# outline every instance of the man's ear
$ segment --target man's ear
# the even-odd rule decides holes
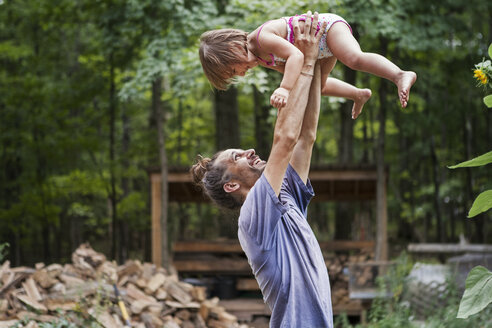
[[[239,189],[240,187],[239,183],[230,181],[230,182],[225,183],[223,187],[225,192],[228,193],[234,192],[235,191]]]

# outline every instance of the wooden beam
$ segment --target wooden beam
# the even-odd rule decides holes
[[[267,304],[266,305],[262,298],[257,299],[238,299],[224,300],[220,300],[219,305],[224,307],[228,312],[241,312],[245,311],[248,312],[253,312],[258,315],[270,315],[271,312]]]
[[[492,245],[478,244],[447,244],[427,243],[422,244],[408,244],[408,252],[419,253],[462,253],[466,252],[479,253],[492,253]]]
[[[373,249],[375,245],[375,241],[359,241],[339,240],[333,240],[335,241],[320,242],[319,244],[322,251],[339,251],[354,250],[369,249]]]
[[[242,291],[256,291],[260,290],[260,288],[255,278],[242,278],[242,279],[238,279],[236,283],[236,289]]]
[[[244,253],[238,241],[236,240],[228,240],[226,241],[189,241],[175,242],[174,244],[173,251],[176,253],[188,252],[193,253],[197,252],[200,253]]]
[[[179,241],[174,243],[173,249],[174,253],[232,253],[243,254],[243,250],[237,240],[209,241],[197,240],[195,241]],[[362,241],[340,240],[335,240],[331,241],[323,241],[318,243],[323,251],[336,251],[368,249],[373,249],[375,246],[375,241]]]
[[[379,181],[377,182],[376,211],[377,218],[376,237],[376,242],[375,259],[379,261],[388,261],[387,229],[387,173],[382,167],[378,169],[381,176]]]
[[[375,181],[377,178],[376,171],[370,170],[321,170],[317,171],[312,169],[309,174],[309,179],[313,181],[319,181],[317,180],[324,181],[329,180],[338,181],[343,180],[341,181],[356,180],[370,180]]]
[[[161,178],[160,173],[151,173],[151,197],[152,201],[151,212],[151,241],[152,247],[151,252],[152,262],[158,267],[162,266],[161,230],[161,224],[160,220],[161,214]]]
[[[215,260],[174,260],[173,264],[177,271],[181,273],[211,273],[246,274],[251,274],[251,268],[248,263],[246,259],[239,259],[235,260],[229,259],[219,259]]]

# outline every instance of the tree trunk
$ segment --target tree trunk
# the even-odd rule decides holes
[[[439,165],[436,152],[435,139],[433,135],[431,135],[430,140],[430,148],[433,170],[434,197],[434,205],[436,216],[436,239],[441,243],[446,242],[445,227],[442,221],[442,215],[441,202],[439,194],[440,188]]]
[[[488,109],[486,112],[487,117],[487,121],[488,141],[488,149],[492,149],[492,109]],[[489,2],[488,10],[488,14],[489,18],[488,23],[489,21],[488,30],[489,39],[488,41],[488,45],[492,44],[492,6]],[[489,171],[490,177],[492,177],[492,172]]]
[[[465,156],[466,160],[472,159],[473,155],[472,146],[472,130],[470,117],[468,112],[465,112],[465,117],[463,121],[464,122]],[[463,168],[466,172],[466,180],[465,205],[467,209],[466,212],[470,209],[474,199],[473,190],[473,179],[472,170],[469,168]],[[468,239],[471,239],[472,230],[473,226],[471,220],[465,217],[463,219],[465,235]]]
[[[265,105],[265,97],[258,90],[254,85],[253,88],[254,104],[255,126],[256,153],[264,160],[268,159],[271,146],[271,137],[270,139],[271,131],[271,126],[267,123],[268,119],[270,106]]]
[[[354,121],[351,117],[351,110],[353,103],[350,101],[346,101],[345,103],[341,103],[339,109],[341,129],[340,132],[340,140],[338,146],[338,162],[341,164],[351,164],[353,161],[353,131]],[[337,202],[335,212],[335,240],[346,240],[351,238],[352,225],[354,222],[354,212],[352,203],[346,202]],[[344,66],[344,81],[355,86],[356,78],[356,71]]]
[[[221,150],[229,148],[240,148],[239,121],[239,116],[237,98],[238,93],[236,87],[231,87],[226,91],[215,91],[214,95],[216,130],[216,146],[218,150]],[[218,237],[235,238],[237,235],[237,226],[235,227],[231,224],[236,224],[236,214],[222,211],[212,221],[215,226],[214,230],[219,232]]]
[[[353,105],[353,101],[347,101],[340,104],[339,110],[340,120],[340,140],[338,146],[338,162],[341,164],[349,164],[353,163],[353,133],[354,121],[351,117],[351,110]],[[354,212],[352,204],[347,202],[337,202],[335,210],[335,239],[340,240],[351,239],[352,224],[354,223]],[[356,82],[357,71],[353,70],[346,66],[344,68],[344,81],[355,86]],[[357,26],[353,25],[353,35],[355,39],[359,38]]]
[[[167,156],[165,148],[165,135],[164,131],[165,121],[165,109],[161,99],[162,93],[162,84],[163,80],[159,76],[152,84],[152,105],[156,114],[158,137],[160,162],[161,180],[161,218],[160,222],[161,228],[161,263],[164,268],[169,269],[170,265],[169,257],[168,236],[168,206],[169,208],[168,199],[168,167]]]
[[[376,192],[377,196],[376,205],[377,220],[376,237],[376,249],[375,256],[376,260],[387,260],[388,255],[387,244],[387,219],[386,196],[386,185],[385,162],[384,156],[385,146],[385,129],[386,117],[387,103],[388,81],[381,79],[379,91],[380,105],[379,118],[378,116],[379,126],[379,131],[377,141],[376,161],[377,169],[377,188]],[[387,53],[388,42],[385,38],[381,37],[380,40],[380,54],[385,57]]]
[[[129,117],[127,114],[125,106],[121,106],[122,116],[122,151],[122,166],[123,172],[127,172],[130,166],[128,158],[129,158],[128,151],[129,153],[130,139],[130,122]],[[119,263],[124,263],[129,256],[128,252],[129,246],[129,235],[127,220],[123,219],[119,222],[120,235],[121,237],[119,250],[118,255],[118,259]],[[122,182],[122,199],[126,198],[130,193],[130,182],[128,177],[123,173],[121,184]]]
[[[109,96],[110,130],[110,201],[111,211],[112,233],[112,240],[111,255],[112,259],[117,259],[118,241],[118,227],[117,204],[115,162],[115,136],[116,114],[116,104],[114,62],[114,55],[112,52],[109,59],[110,69],[110,92]]]
[[[240,148],[239,127],[239,118],[237,98],[237,90],[235,87],[231,87],[226,91],[222,91],[216,90],[214,93],[215,117],[216,127],[216,145],[218,150],[221,150],[229,148]]]

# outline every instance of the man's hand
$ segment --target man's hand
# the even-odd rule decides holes
[[[288,90],[284,88],[280,87],[275,90],[270,99],[270,102],[272,106],[278,109],[280,109],[286,105],[289,95],[289,90]]]
[[[306,13],[306,18],[304,28],[302,33],[300,29],[298,17],[295,17],[293,21],[293,26],[295,43],[294,44],[304,55],[304,65],[312,65],[313,67],[317,59],[319,50],[319,43],[323,33],[326,29],[327,23],[328,22],[324,21],[318,32],[318,14],[316,11],[313,16],[310,10]]]

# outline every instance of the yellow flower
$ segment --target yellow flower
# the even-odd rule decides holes
[[[477,69],[475,70],[474,71],[474,76],[477,80],[483,84],[487,84],[488,80],[486,75],[481,69]]]

